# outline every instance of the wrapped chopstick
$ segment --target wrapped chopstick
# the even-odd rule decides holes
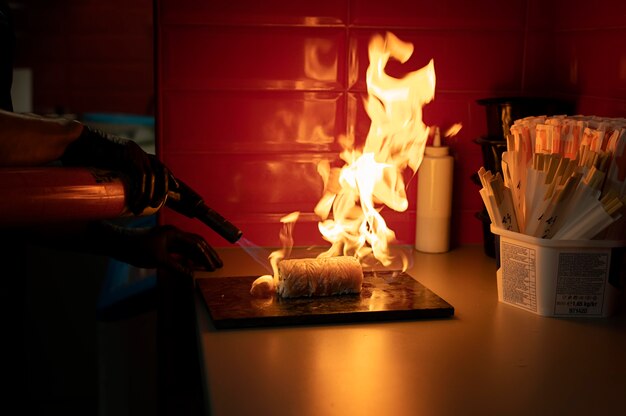
[[[507,139],[507,151],[502,154],[502,175],[494,175],[482,168],[479,172],[483,188],[479,191],[493,224],[497,227],[520,232],[536,237],[558,239],[624,239],[626,235],[626,223],[624,219],[626,199],[626,119],[616,119],[581,116],[539,116],[516,120],[511,128],[511,134]]]
[[[487,209],[491,221],[499,227],[508,230],[517,232],[519,229],[515,212],[509,188],[506,187],[500,174],[493,175],[491,172],[481,168],[478,173],[480,179],[483,187],[479,192]]]

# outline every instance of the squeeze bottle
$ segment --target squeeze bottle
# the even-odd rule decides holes
[[[434,127],[435,131],[432,146],[426,146],[423,160],[418,170],[416,230],[415,246],[418,251],[429,253],[443,253],[449,250],[453,173],[453,157],[449,155],[449,147],[441,145],[439,127]]]

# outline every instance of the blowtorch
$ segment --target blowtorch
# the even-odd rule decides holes
[[[170,174],[166,202],[166,206],[181,214],[191,218],[196,218],[208,226],[230,243],[235,243],[242,237],[242,231],[240,230],[214,210],[206,205],[202,197],[191,188],[180,180]]]
[[[110,219],[132,215],[126,206],[125,177],[115,172],[77,167],[38,167],[34,168],[0,168],[0,191],[3,201],[0,205],[0,226],[18,226],[44,224],[51,222]],[[241,238],[243,232],[206,204],[201,196],[186,184],[170,174],[168,182],[168,192],[163,205],[185,216],[198,219],[212,229],[228,242],[235,243]],[[148,207],[141,215],[152,215],[162,207],[152,208]]]

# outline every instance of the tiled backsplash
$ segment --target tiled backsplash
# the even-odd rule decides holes
[[[312,211],[322,192],[322,181],[316,171],[317,160],[338,158],[338,137],[344,133],[363,141],[370,124],[361,102],[366,93],[367,44],[372,34],[390,31],[416,46],[412,57],[405,65],[391,64],[388,69],[392,76],[415,70],[434,59],[437,82],[434,101],[424,107],[425,124],[446,127],[459,121],[465,127],[449,144],[455,160],[452,244],[482,242],[482,224],[474,216],[482,207],[477,188],[469,178],[482,164],[481,148],[472,141],[487,133],[485,109],[476,103],[478,98],[518,95],[556,95],[579,99],[581,112],[612,116],[626,114],[625,20],[613,17],[616,10],[624,17],[622,2],[608,1],[614,12],[594,7],[595,19],[585,20],[584,9],[578,17],[590,26],[576,26],[576,2],[543,2],[536,0],[466,2],[462,0],[439,2],[408,0],[364,1],[357,0],[302,2],[273,0],[225,2],[190,0],[162,0],[157,3],[157,42],[158,152],[170,169],[206,197],[208,204],[239,226],[250,241],[263,246],[278,246],[279,217],[297,209],[303,213],[295,228],[295,245],[323,244]],[[403,214],[385,210],[385,217],[401,243],[412,244],[414,239],[416,181],[414,177],[408,185],[409,207]],[[203,234],[214,245],[228,245],[204,226],[165,209],[162,220]]]
[[[16,46],[15,67],[29,67],[33,74],[33,110],[38,113],[65,112],[80,114],[90,112],[113,112],[137,114],[153,114],[154,106],[152,0],[134,0],[130,2],[123,0],[56,0],[52,2],[25,0],[13,0],[8,2],[12,8],[16,31]]]

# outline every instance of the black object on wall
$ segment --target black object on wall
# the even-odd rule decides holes
[[[548,116],[561,115],[572,115],[575,110],[575,105],[572,101],[560,99],[544,97],[495,97],[491,98],[477,99],[477,103],[485,107],[487,122],[487,133],[486,137],[492,140],[505,140],[510,131],[510,127],[515,120],[530,116],[539,116],[544,115]]]

